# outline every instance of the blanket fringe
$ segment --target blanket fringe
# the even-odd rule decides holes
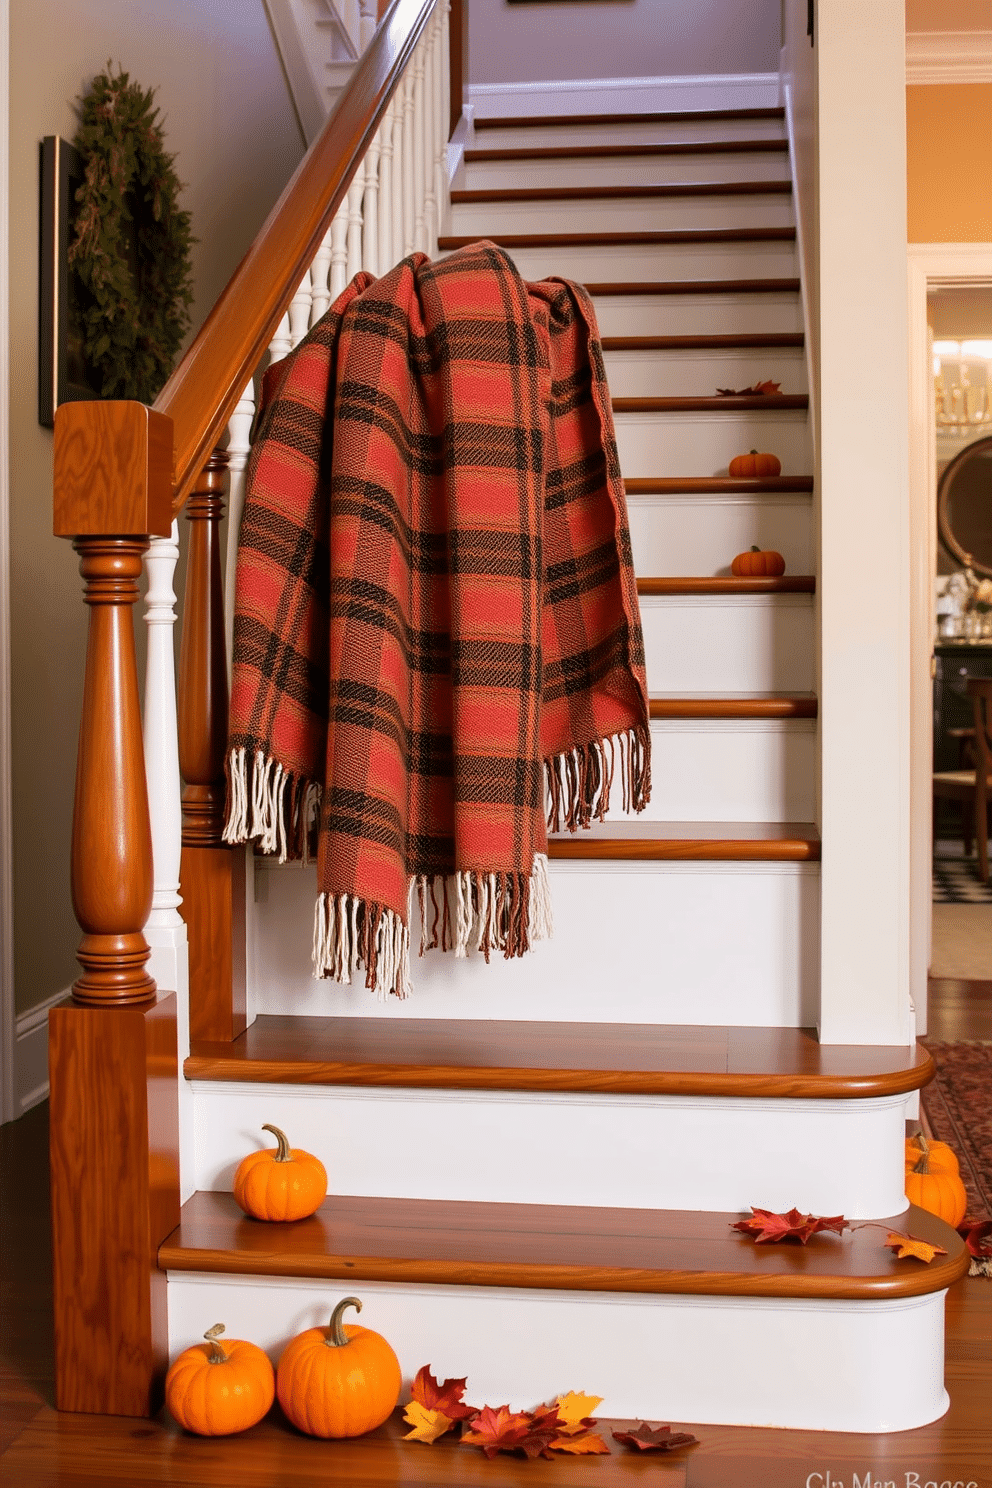
[[[313,947],[313,971],[315,977],[328,977],[346,985],[350,984],[354,972],[362,965],[366,971],[365,983],[383,1002],[391,992],[402,1000],[410,995],[410,928],[395,911],[348,894],[323,894],[318,896],[315,908]]]
[[[641,813],[649,801],[651,788],[649,733],[645,727],[639,726],[561,753],[546,760],[547,808],[547,825],[549,832],[575,831],[589,826],[595,821],[603,821],[609,808],[618,755],[623,809],[627,812]]]
[[[420,955],[431,949],[450,950],[460,959],[475,951],[481,951],[487,962],[494,951],[501,951],[506,959],[525,954],[536,940],[550,938],[554,931],[546,854],[534,854],[532,874],[496,873],[462,871],[449,875],[419,876],[415,882],[419,901],[421,928]]]
[[[288,774],[275,759],[257,749],[252,756],[243,745],[230,749],[225,764],[227,783],[227,809],[223,840],[234,845],[253,841],[262,853],[277,854],[280,863],[292,858],[308,862],[314,851],[322,791],[318,783]]]

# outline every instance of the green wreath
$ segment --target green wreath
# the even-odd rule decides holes
[[[165,153],[152,90],[145,91],[122,70],[114,77],[109,62],[107,72],[98,76],[82,101],[82,122],[74,141],[83,158],[86,179],[77,191],[75,230],[67,258],[83,290],[78,296],[86,360],[99,385],[100,396],[152,402],[167,379],[189,326],[192,289],[190,212],[179,210],[177,203],[182,186],[173,168],[174,156]]]

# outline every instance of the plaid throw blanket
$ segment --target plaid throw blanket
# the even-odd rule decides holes
[[[361,273],[295,351],[268,374],[240,538],[228,767],[228,842],[252,841],[281,858],[317,856],[318,880],[313,952],[314,974],[347,982],[358,966],[379,994],[408,995],[411,900],[419,896],[421,947],[520,955],[552,928],[547,883],[547,830],[576,829],[604,816],[617,769],[627,807],[641,810],[649,794],[649,736],[642,638],[611,411],[592,307],[583,289],[560,280],[526,286],[502,250],[484,241],[435,264],[416,254],[377,281]]]

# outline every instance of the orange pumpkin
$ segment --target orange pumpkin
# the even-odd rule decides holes
[[[967,1194],[959,1174],[947,1168],[943,1171],[931,1171],[929,1151],[931,1145],[921,1133],[920,1140],[922,1150],[916,1163],[905,1173],[906,1195],[910,1202],[940,1217],[954,1228],[964,1219],[967,1207]]]
[[[276,1387],[280,1403],[289,1420],[301,1431],[324,1439],[359,1436],[376,1428],[388,1418],[399,1398],[401,1379],[400,1364],[391,1346],[380,1334],[359,1326],[341,1324],[341,1315],[347,1306],[361,1310],[362,1304],[356,1297],[343,1298],[335,1307],[328,1328],[314,1327],[290,1340],[277,1365]]]
[[[781,554],[773,550],[761,550],[754,544],[748,552],[739,554],[732,560],[731,571],[734,576],[765,576],[778,577],[785,572],[785,561]]]
[[[234,1177],[234,1197],[244,1212],[254,1218],[277,1222],[298,1220],[313,1215],[327,1194],[327,1176],[324,1166],[315,1156],[299,1149],[291,1149],[284,1133],[277,1127],[265,1123],[262,1129],[272,1132],[277,1137],[278,1147],[249,1154],[240,1164]]]
[[[935,1173],[950,1172],[955,1174],[959,1173],[959,1165],[957,1157],[948,1144],[929,1139],[922,1132],[906,1140],[905,1147],[906,1169],[908,1171],[915,1166],[925,1150],[929,1171]]]
[[[749,477],[778,476],[781,472],[781,462],[775,455],[768,453],[760,453],[753,449],[747,454],[737,456],[729,462],[729,476],[734,477]]]
[[[227,1435],[248,1429],[262,1419],[272,1405],[275,1392],[274,1370],[266,1354],[254,1344],[241,1340],[228,1341],[225,1349],[217,1340],[225,1325],[221,1322],[204,1333],[205,1343],[192,1346],[179,1355],[168,1371],[165,1386],[166,1403],[172,1415],[182,1428],[197,1434],[209,1436]]]

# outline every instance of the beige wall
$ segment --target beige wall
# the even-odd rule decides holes
[[[67,868],[86,617],[72,547],[51,537],[51,433],[37,424],[38,144],[47,133],[72,139],[76,126],[73,104],[110,57],[145,87],[156,87],[169,149],[175,153],[194,227],[195,317],[199,323],[238,262],[302,154],[301,140],[261,0],[12,0],[10,52],[10,327],[11,599],[14,837],[15,1000],[18,1013],[55,994],[78,974],[73,952],[79,935],[71,910]]]
[[[992,84],[911,85],[907,91],[908,241],[913,242],[992,242],[992,129]]]

